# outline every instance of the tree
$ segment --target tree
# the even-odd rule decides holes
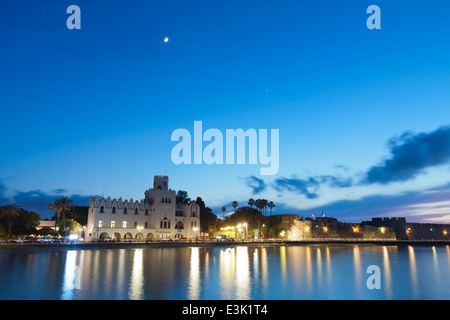
[[[255,200],[251,198],[248,200],[248,204],[250,207],[250,208],[254,207],[252,206],[255,205]]]
[[[223,213],[223,221],[224,219],[224,214],[226,210],[226,207],[222,207],[221,209]]]
[[[6,215],[8,218],[8,229],[7,240],[9,240],[11,236],[11,232],[13,220],[13,216],[17,215],[20,208],[21,207],[17,204],[9,204],[1,208],[2,213]]]
[[[82,225],[86,225],[87,223],[88,215],[89,211],[89,207],[83,206],[73,206],[70,211],[66,213],[66,218],[73,219]]]
[[[247,229],[251,234],[252,230],[256,234],[255,228],[259,233],[263,215],[256,209],[248,207],[239,207],[233,214],[229,216],[226,222],[226,225],[231,226],[235,226],[239,224],[247,223]]]
[[[211,234],[217,222],[217,216],[211,211],[213,210],[208,207],[207,208],[201,197],[197,197],[196,202],[198,206],[199,204],[200,210],[200,231],[206,233],[204,232]]]
[[[68,229],[67,230],[71,233],[78,233],[82,231],[82,227],[80,223],[73,219],[68,219],[65,221],[66,225],[66,226],[62,228]],[[61,225],[61,222],[60,223]]]
[[[271,201],[266,205],[270,208],[270,217],[272,213],[272,208],[276,205]]]
[[[62,210],[61,204],[59,199],[52,201],[47,207],[48,210],[53,210],[55,213],[55,226],[59,224],[58,223]]]
[[[237,201],[233,201],[232,204],[233,209],[234,207],[234,211],[236,211],[236,207],[238,206],[238,202]]]
[[[267,211],[266,213],[266,210],[268,202],[266,199],[262,199],[261,201],[261,205],[264,212],[263,214],[266,215]]]
[[[255,203],[256,209],[257,207],[262,214],[262,212],[263,204],[261,199],[257,199],[256,201],[255,199]]]
[[[179,190],[176,195],[176,205],[180,206],[183,205],[189,204],[191,201],[192,200],[188,197],[188,193],[186,191],[180,190]]]
[[[37,232],[36,228],[40,225],[40,216],[36,212],[24,210],[25,209],[19,209],[16,215],[13,220],[12,230],[13,234],[18,235],[23,235],[34,234]]]
[[[64,197],[58,200],[61,207],[61,211],[63,216],[63,228],[64,236],[66,236],[65,230],[66,228],[65,219],[65,215],[66,211],[69,211],[72,207],[72,206],[73,201],[67,198],[69,197]]]

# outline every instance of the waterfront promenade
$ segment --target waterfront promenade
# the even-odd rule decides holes
[[[52,243],[43,244],[39,243],[13,243],[0,245],[0,252],[31,251],[35,251],[76,249],[84,250],[140,248],[166,248],[189,247],[227,247],[246,246],[251,247],[274,246],[291,246],[314,245],[367,245],[390,246],[446,246],[450,245],[450,241],[430,240],[369,240],[347,239],[312,239],[310,240],[300,240],[296,241],[280,240],[242,241],[224,242],[220,242],[208,240],[174,242],[170,241],[136,242],[108,242]]]

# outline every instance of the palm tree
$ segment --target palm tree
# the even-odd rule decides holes
[[[271,217],[272,209],[275,205],[271,200],[267,205],[270,209],[270,215]]]
[[[59,199],[52,201],[47,207],[48,210],[51,210],[55,211],[55,228],[57,227],[58,223],[62,210],[61,204]]]
[[[268,202],[266,199],[262,199],[261,201],[261,205],[264,210],[264,215],[266,215],[266,209]]]
[[[233,201],[232,204],[233,209],[234,207],[234,211],[236,211],[236,207],[238,206],[238,202],[237,201]]]
[[[66,236],[65,231],[65,212],[68,211],[72,208],[72,205],[73,201],[69,199],[67,198],[69,197],[65,197],[58,200],[61,207],[63,218],[63,228],[64,236]]]
[[[252,209],[253,205],[255,205],[255,200],[251,198],[248,200],[248,204]]]
[[[256,201],[255,199],[255,204],[256,208],[258,208],[261,214],[262,212],[262,201],[261,199],[257,199]]]
[[[221,209],[223,213],[223,222],[224,220],[224,214],[226,210],[226,207],[222,207]]]
[[[20,207],[18,204],[9,204],[1,208],[1,212],[7,215],[8,217],[8,232],[7,241],[10,239],[11,235],[12,224],[13,220],[13,216],[17,215],[19,211]]]

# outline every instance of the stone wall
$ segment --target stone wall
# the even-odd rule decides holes
[[[394,240],[396,239],[396,235],[392,227],[380,227],[368,225],[361,225],[357,223],[343,223],[334,218],[327,218],[325,217],[313,219],[299,217],[294,215],[290,215],[290,219],[291,223],[290,227],[286,229],[287,233],[284,237],[288,240],[329,239],[361,239]],[[295,219],[291,216],[298,217]],[[285,219],[287,223],[289,219]]]
[[[406,223],[406,232],[408,240],[450,240],[450,225],[446,224],[438,224],[416,223]]]

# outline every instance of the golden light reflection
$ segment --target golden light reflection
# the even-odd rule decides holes
[[[411,278],[411,284],[413,296],[413,298],[417,298],[418,292],[418,287],[417,270],[415,254],[413,246],[408,246],[409,257],[409,261]]]
[[[386,294],[387,298],[391,298],[392,296],[392,280],[390,262],[389,254],[387,246],[383,246],[383,259],[384,271],[383,269],[384,277]]]
[[[143,285],[144,281],[143,272],[143,249],[136,249],[134,252],[131,278],[130,282],[129,299],[134,300],[143,300]]]
[[[267,254],[267,250],[265,247],[261,247],[259,250],[260,254],[260,260],[261,280],[262,284],[261,286],[264,293],[267,291],[268,285],[268,271]]]
[[[327,284],[328,282],[330,289],[332,284],[332,283],[331,260],[330,248],[327,245],[326,250],[326,257],[327,275]]]
[[[77,250],[69,250],[66,254],[65,266],[64,271],[64,275],[62,295],[61,300],[68,300],[72,299],[74,295],[76,271],[76,264]]]
[[[233,299],[232,290],[232,285],[235,279],[235,252],[236,248],[228,248],[220,251],[219,265],[220,271],[220,282],[221,282],[220,286],[222,290],[223,298],[226,299]]]
[[[195,247],[191,248],[190,266],[189,279],[189,299],[192,300],[197,300],[199,299],[200,279],[200,268],[199,249],[198,247]]]
[[[360,284],[364,283],[363,282],[362,275],[361,256],[360,249],[356,244],[353,248],[353,257],[355,280],[356,288],[358,291],[362,288]]]
[[[236,298],[241,300],[243,299],[247,300],[250,299],[250,283],[249,264],[248,247],[236,247],[236,285],[237,287]]]
[[[312,261],[311,252],[310,246],[307,246],[306,249],[306,257],[305,261],[306,265],[306,271],[307,277],[306,277],[309,289],[311,290],[312,289],[313,281],[313,265]]]
[[[283,246],[279,248],[280,252],[280,256],[281,274],[281,279],[284,285],[286,284],[287,276],[286,256],[286,248],[287,247]]]
[[[449,266],[448,264],[449,269],[450,267],[450,246],[448,245],[446,245],[447,257]]]
[[[432,247],[433,255],[433,261],[434,271],[435,277],[437,282],[440,282],[440,275],[438,259],[437,255],[436,248],[435,246]]]
[[[321,252],[320,248],[317,248],[316,253],[317,262],[317,266],[318,282],[320,287],[322,284],[322,272],[323,274],[322,265],[322,261]]]

